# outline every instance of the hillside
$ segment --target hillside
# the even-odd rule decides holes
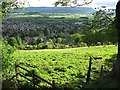
[[[11,64],[14,65],[15,62],[20,63],[22,63],[30,65],[30,67],[24,67],[28,70],[35,70],[35,73],[46,80],[50,82],[53,80],[55,81],[55,84],[57,88],[60,88],[60,90],[66,90],[62,88],[67,88],[67,90],[79,90],[83,86],[86,81],[88,68],[89,62],[89,57],[92,56],[101,56],[102,58],[101,60],[97,59],[92,59],[91,76],[90,82],[99,79],[100,75],[99,77],[100,73],[101,65],[104,65],[103,71],[103,75],[105,75],[111,70],[112,66],[111,62],[115,61],[111,57],[117,53],[117,47],[114,45],[106,45],[108,46],[103,46],[85,47],[80,48],[62,49],[55,49],[37,50],[16,50],[13,54],[13,61],[11,61]],[[22,83],[21,81],[21,85],[27,85],[26,81],[27,80],[20,77],[19,76],[19,80],[23,81]],[[42,80],[40,83],[41,87],[48,87]],[[100,85],[96,85],[96,88],[101,88],[101,86]],[[87,87],[91,88],[95,86],[93,85],[94,86],[88,85],[90,86],[86,86],[87,89]],[[20,69],[21,72],[25,74],[25,73],[27,73]],[[15,68],[11,67],[11,70],[15,70],[13,69]],[[16,74],[14,73],[16,72],[12,71],[14,75]],[[47,89],[43,89],[41,90],[45,90]],[[102,88],[104,88],[103,86]]]
[[[13,12],[20,13],[18,12],[22,12],[21,11],[26,14],[27,13],[68,13],[81,14],[87,14],[85,13],[90,14],[94,12],[95,12],[95,10],[89,7],[77,7],[73,8],[69,7],[28,7],[26,8],[22,11],[23,10],[19,8],[18,10],[13,10]]]

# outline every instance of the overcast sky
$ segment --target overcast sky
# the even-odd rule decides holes
[[[95,0],[89,5],[86,6],[96,7],[101,6],[105,6],[115,8],[116,4],[118,0]],[[45,6],[50,7],[54,6],[53,3],[58,0],[29,0],[30,6],[33,7],[45,7],[43,6],[47,7]]]

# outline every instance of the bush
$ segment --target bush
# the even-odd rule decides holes
[[[38,44],[44,42],[44,39],[43,38],[39,38],[36,40],[36,44]]]
[[[25,45],[19,45],[19,49],[23,49],[21,50],[25,49]]]
[[[67,48],[64,44],[56,43],[53,48],[58,49],[62,49]]]
[[[12,46],[17,47],[18,43],[17,45],[17,41],[16,38],[12,37],[11,36],[8,40],[8,44],[10,44]]]
[[[73,34],[68,37],[70,38],[67,38],[67,43],[71,44],[72,45],[76,45],[77,44],[78,46],[79,42],[83,39],[81,39],[81,35],[78,33],[74,34]]]
[[[52,49],[53,48],[52,44],[45,44],[43,47],[43,49]]]
[[[36,45],[36,40],[33,39],[33,40],[29,42],[29,45]]]
[[[33,45],[29,45],[28,49],[29,48],[31,51],[33,49]]]
[[[103,44],[101,42],[97,42],[97,46],[99,46]]]
[[[80,42],[79,46],[82,47],[86,47],[88,45],[86,43],[82,42]]]
[[[33,49],[38,49],[37,45],[33,45]]]
[[[17,35],[16,40],[18,45],[22,45],[22,39],[18,36]]]
[[[111,45],[113,43],[107,41],[102,44],[104,45]]]
[[[44,43],[39,43],[37,46],[38,49],[42,49],[44,45]]]
[[[16,50],[14,48],[7,43],[8,42],[2,39],[2,41],[0,41],[2,44],[2,75],[3,79],[7,77],[9,77],[12,71],[11,68],[12,68],[14,64],[12,60],[12,55],[11,57],[12,53]],[[10,72],[10,71],[11,71],[11,72]]]

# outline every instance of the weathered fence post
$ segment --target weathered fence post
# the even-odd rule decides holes
[[[19,74],[18,63],[15,62],[15,68],[16,78],[17,84],[17,88],[20,88],[19,78]]]
[[[92,61],[92,57],[90,56],[89,66],[87,75],[86,84],[89,82],[90,78],[91,67]]]
[[[55,90],[55,81],[53,79],[52,83],[53,85],[52,89]]]
[[[103,64],[101,67],[100,73],[100,77],[104,76],[103,75]]]
[[[18,81],[19,75],[18,65],[19,64],[15,63],[15,67],[16,77],[17,82],[19,83],[19,79]]]
[[[35,74],[34,70],[32,70],[32,75],[33,83],[33,87],[35,90]]]

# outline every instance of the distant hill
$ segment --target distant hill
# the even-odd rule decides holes
[[[69,7],[28,7],[26,8],[21,12],[21,9],[15,10],[13,10],[13,12],[18,13],[67,13],[80,14],[84,14],[89,13],[87,14],[91,13],[90,14],[96,11],[92,8],[90,7],[77,7],[73,8]]]

